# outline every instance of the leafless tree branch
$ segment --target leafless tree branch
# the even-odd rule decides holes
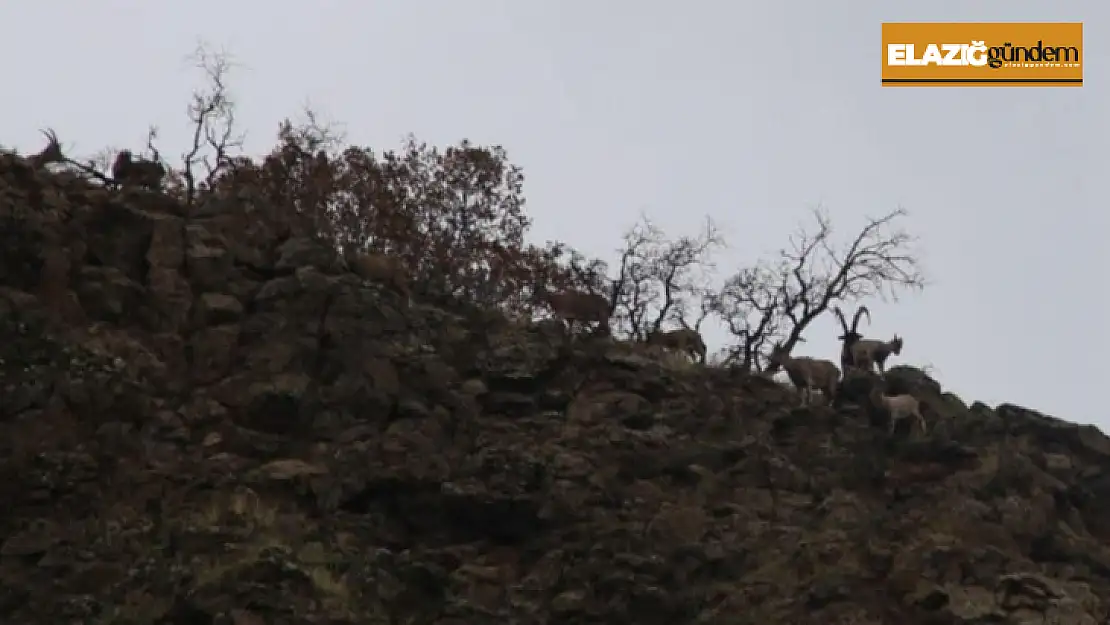
[[[185,202],[191,206],[195,201],[198,189],[210,187],[220,172],[230,166],[230,151],[241,149],[246,136],[236,131],[236,107],[227,85],[228,75],[235,65],[229,53],[225,51],[213,52],[203,43],[199,43],[190,58],[196,68],[202,71],[205,79],[205,86],[195,91],[187,110],[193,129],[190,147],[182,156]],[[205,168],[205,177],[198,183],[196,169],[199,165]]]
[[[779,251],[776,262],[742,270],[727,281],[712,303],[738,343],[730,350],[730,358],[742,366],[757,371],[763,371],[770,345],[777,342],[792,350],[810,323],[836,303],[852,303],[874,296],[897,298],[899,292],[906,289],[920,290],[926,283],[913,245],[917,240],[895,224],[908,213],[900,208],[878,218],[871,218],[846,245],[838,246],[833,240],[833,227],[827,214],[819,208],[813,211],[815,227],[801,228],[791,235],[787,247]],[[766,371],[773,372],[779,367],[767,364]]]
[[[669,320],[687,326],[684,313],[700,305],[709,272],[713,270],[712,255],[724,242],[713,222],[707,218],[697,234],[668,239],[662,231],[645,216],[641,217],[625,234],[623,247],[618,252],[620,256],[618,275],[612,281],[614,323],[625,330],[634,338],[643,339],[651,330],[657,330]]]

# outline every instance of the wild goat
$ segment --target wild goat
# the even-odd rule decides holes
[[[554,292],[547,291],[545,287],[536,287],[536,300],[549,306],[556,317],[565,321],[572,331],[575,321],[584,325],[593,322],[598,322],[598,330],[605,334],[609,334],[609,320],[611,312],[610,301],[600,294],[569,290]]]
[[[813,390],[819,390],[824,393],[828,402],[832,403],[836,394],[840,375],[840,371],[832,361],[807,357],[791,357],[786,349],[777,343],[773,347],[769,357],[770,362],[781,366],[787,374],[790,380],[802,395],[802,405],[809,405]]]
[[[30,156],[26,159],[33,168],[37,169],[47,164],[57,162],[61,162],[65,160],[59,140],[53,130],[48,129],[42,132],[48,140],[47,146],[40,152]]]
[[[893,339],[889,341],[882,341],[871,339],[860,339],[852,347],[852,356],[856,367],[870,371],[873,366],[877,366],[879,373],[885,375],[885,363],[891,354],[900,355],[904,340],[895,334]]]
[[[409,283],[409,277],[403,260],[398,256],[380,253],[368,252],[353,252],[346,255],[346,260],[348,268],[362,279],[385,284],[404,297],[406,302],[411,301],[411,289]]]
[[[703,339],[697,331],[691,328],[681,328],[670,331],[653,330],[648,332],[646,339],[647,344],[660,346],[664,348],[686,353],[695,358],[700,362],[704,363],[707,349]]]
[[[837,338],[842,341],[842,349],[840,358],[843,371],[846,376],[850,368],[857,366],[854,356],[853,347],[856,343],[862,339],[862,335],[858,331],[859,319],[866,313],[869,325],[871,321],[870,312],[866,307],[861,305],[857,310],[854,316],[850,329],[840,308],[836,306],[832,306],[832,310],[842,325],[843,334]]]
[[[112,178],[118,185],[133,184],[149,188],[158,188],[166,174],[166,169],[159,161],[140,158],[135,160],[130,150],[120,150],[112,166]]]
[[[920,404],[917,398],[909,394],[900,394],[892,396],[886,395],[882,384],[875,384],[870,391],[870,400],[873,405],[888,411],[890,418],[890,425],[889,430],[890,434],[894,433],[897,423],[902,420],[915,417],[924,435],[927,431],[926,423],[920,411]]]

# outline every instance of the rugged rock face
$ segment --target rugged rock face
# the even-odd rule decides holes
[[[556,624],[1036,624],[1100,625],[1110,617],[1110,441],[1102,433],[1011,406],[967,406],[918,371],[895,367],[889,377],[922,398],[930,432],[887,435],[883,416],[864,407],[867,382],[850,381],[842,406],[800,408],[795,393],[768,381],[715,369],[667,367],[648,353],[608,340],[565,343],[547,328],[514,326],[490,314],[446,312],[357,279],[326,247],[306,239],[277,237],[242,207],[200,207],[187,218],[165,198],[146,191],[106,192],[64,176],[31,171],[19,158],[0,157],[0,490],[0,620],[11,623],[225,623],[235,625],[323,623]]]

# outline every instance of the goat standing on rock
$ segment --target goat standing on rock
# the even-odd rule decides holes
[[[842,341],[841,362],[841,366],[846,377],[852,367],[858,366],[855,361],[853,349],[856,343],[862,339],[862,335],[858,331],[858,325],[862,315],[866,313],[870,325],[871,319],[869,310],[864,306],[860,306],[855,313],[850,329],[840,308],[835,305],[832,310],[840,322],[844,333],[838,338]]]
[[[120,150],[112,166],[112,178],[118,185],[133,184],[153,189],[161,186],[162,181],[166,174],[166,169],[159,161],[140,158],[135,160],[130,150]]]
[[[601,295],[593,293],[569,290],[558,292],[548,292],[545,287],[537,286],[535,293],[536,301],[548,305],[556,317],[566,322],[572,331],[575,321],[584,324],[598,322],[598,331],[607,335],[609,331],[609,320],[611,313],[611,305],[607,298]]]
[[[885,363],[891,354],[900,355],[903,344],[903,339],[895,334],[893,339],[889,341],[882,341],[871,339],[860,339],[852,347],[853,360],[856,367],[866,370],[871,371],[873,366],[877,366],[879,373],[885,376]]]
[[[882,383],[876,383],[872,388],[870,394],[870,401],[876,407],[884,409],[889,413],[890,421],[889,433],[893,434],[898,422],[906,419],[915,418],[920,426],[923,435],[927,432],[926,422],[920,411],[920,401],[911,394],[886,395]]]
[[[707,348],[700,334],[692,328],[681,328],[671,331],[651,330],[645,338],[648,345],[658,345],[665,348],[689,354],[703,364],[706,357]]]
[[[770,362],[777,364],[783,368],[791,381],[802,395],[802,405],[810,404],[813,390],[820,390],[825,394],[827,401],[831,404],[835,398],[840,375],[840,371],[832,361],[807,357],[791,357],[786,349],[780,344],[775,344],[769,356]]]
[[[48,145],[40,152],[30,156],[26,159],[35,169],[40,168],[50,163],[55,163],[64,161],[65,157],[62,151],[60,143],[57,136],[53,130],[48,129],[41,132],[48,138]]]

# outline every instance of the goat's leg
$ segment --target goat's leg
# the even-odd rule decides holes
[[[564,346],[569,346],[573,340],[573,321],[569,319],[563,319],[562,329],[563,329],[562,335]]]

